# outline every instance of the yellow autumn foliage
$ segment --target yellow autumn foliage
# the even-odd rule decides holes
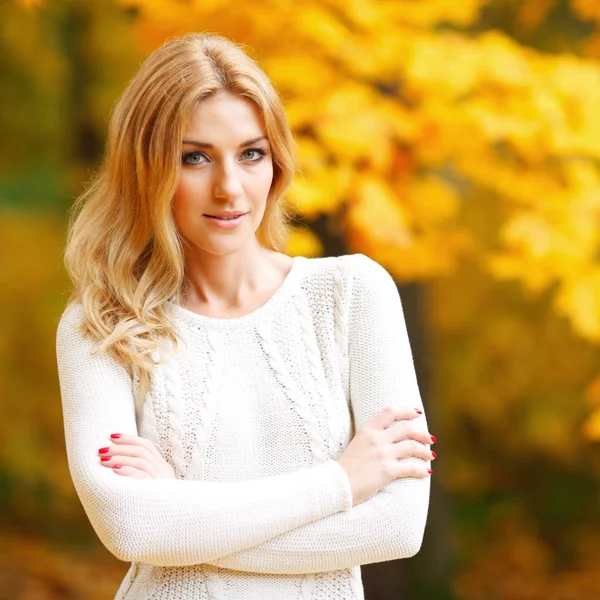
[[[449,273],[476,247],[477,261],[495,277],[518,280],[532,293],[553,289],[555,310],[569,319],[575,332],[592,340],[600,340],[600,304],[595,300],[596,280],[594,262],[600,240],[596,226],[600,147],[600,119],[596,118],[600,97],[600,67],[597,62],[566,54],[548,55],[524,47],[498,29],[468,36],[459,29],[475,24],[487,2],[479,0],[310,1],[299,3],[281,0],[266,2],[260,8],[242,3],[231,13],[223,2],[198,2],[184,5],[174,0],[119,0],[140,10],[137,31],[149,50],[167,35],[196,29],[220,32],[258,50],[262,63],[284,97],[299,143],[302,174],[291,192],[298,211],[308,219],[344,213],[345,233],[352,250],[369,252],[400,279],[426,279]],[[504,206],[498,236],[484,243],[461,222],[461,180],[493,196]],[[599,18],[594,1],[574,0],[572,9],[586,19]],[[540,19],[552,6],[529,1],[529,19]],[[438,176],[437,170],[453,176]]]
[[[499,6],[513,12],[518,33],[537,28],[558,5],[567,10],[567,0],[267,0],[250,3],[215,0],[113,0],[129,12],[142,55],[172,35],[195,30],[222,33],[249,47],[279,89],[297,139],[300,171],[288,196],[299,217],[308,223],[323,219],[338,228],[350,252],[364,252],[385,266],[398,281],[427,283],[426,319],[443,351],[432,350],[440,401],[433,409],[452,443],[439,478],[457,502],[494,501],[506,490],[524,492],[533,506],[545,481],[533,479],[550,462],[581,475],[581,456],[589,456],[592,474],[600,471],[588,444],[600,440],[600,383],[597,348],[600,341],[600,118],[600,35],[591,32],[578,53],[543,53],[499,30],[482,12]],[[467,548],[478,559],[460,571],[455,589],[461,600],[594,597],[600,593],[595,563],[585,560],[586,552],[600,560],[585,533],[572,526],[574,569],[553,569],[554,557],[540,530],[524,525],[515,500],[499,499],[497,508],[483,527],[490,543],[483,548]],[[26,449],[23,458],[14,453],[3,458],[12,472],[26,467],[25,481],[46,476],[40,439],[8,433],[8,441]],[[14,302],[24,302],[27,282],[19,281],[18,269],[31,269],[33,281],[42,284],[48,267],[56,274],[57,253],[38,264],[35,251],[9,266]],[[323,242],[304,224],[289,237],[287,250],[291,255],[318,256],[324,252]],[[36,35],[7,28],[1,35],[24,69],[33,59]],[[47,89],[67,78],[69,65],[51,57],[35,76]],[[58,245],[58,230],[13,221],[3,233],[25,235],[28,227],[43,243]],[[590,27],[600,22],[600,4],[595,0],[571,0],[569,9]],[[104,119],[111,90],[97,90],[90,111],[96,125]],[[31,13],[50,0],[16,0]],[[101,48],[111,29],[98,31],[89,48]],[[72,491],[65,471],[56,485],[65,496]],[[9,358],[11,337],[0,338],[0,353]],[[464,440],[466,431],[475,440],[472,447]],[[24,324],[9,322],[9,333]],[[29,319],[37,307],[26,305]],[[560,497],[562,482],[552,491]],[[469,545],[468,532],[460,542]]]

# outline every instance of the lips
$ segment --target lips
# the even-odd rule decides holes
[[[210,214],[205,214],[204,216],[221,219],[226,220],[235,218],[245,214],[247,214],[241,211],[224,211],[216,213]]]
[[[234,229],[238,227],[238,225],[244,222],[244,218],[249,213],[244,213],[237,211],[230,213],[217,213],[213,215],[206,214],[204,215],[212,226],[222,229]]]

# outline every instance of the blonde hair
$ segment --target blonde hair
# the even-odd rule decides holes
[[[179,179],[183,135],[190,115],[199,101],[221,90],[250,99],[261,109],[273,156],[273,179],[263,219],[257,232],[259,242],[269,248],[282,251],[289,229],[289,217],[282,199],[293,179],[296,166],[293,151],[295,144],[281,100],[269,79],[255,61],[230,40],[215,34],[188,34],[169,40],[146,59],[114,107],[110,119],[104,160],[97,175],[72,208],[65,257],[66,268],[74,286],[69,304],[81,303],[84,315],[83,331],[99,342],[97,352],[108,351],[139,379],[139,392],[142,399],[149,388],[160,339],[167,339],[177,344],[168,301],[173,298],[179,302],[185,277],[183,247],[172,216],[172,201]]]

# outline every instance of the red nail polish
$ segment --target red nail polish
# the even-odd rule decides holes
[[[422,414],[422,410],[421,410],[417,408],[413,409],[419,414]]]
[[[113,468],[117,469],[121,469],[122,467],[122,465],[115,464],[114,466],[113,464]]]
[[[102,456],[100,460],[103,462],[109,461],[112,458],[109,456]]]
[[[101,454],[104,454],[108,452],[109,451],[109,447],[103,447],[105,448],[100,448],[98,452]]]
[[[432,451],[432,455],[434,459],[438,456],[437,455],[436,453]]]
[[[428,472],[430,475],[434,472],[430,469],[429,468]]]
[[[121,437],[121,434],[119,433],[115,433],[110,435],[111,438],[117,439]]]
[[[436,442],[436,438],[432,435],[431,436],[432,443],[435,443]]]

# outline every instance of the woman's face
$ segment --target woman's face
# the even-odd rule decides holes
[[[267,197],[273,178],[273,168],[270,145],[265,136],[264,123],[260,109],[249,99],[224,92],[219,92],[199,102],[192,115],[183,138],[181,173],[173,204],[173,213],[177,228],[186,241],[186,252],[197,254],[225,255],[243,251],[255,243],[255,235],[264,215]],[[232,220],[224,220],[228,213],[244,215]]]

